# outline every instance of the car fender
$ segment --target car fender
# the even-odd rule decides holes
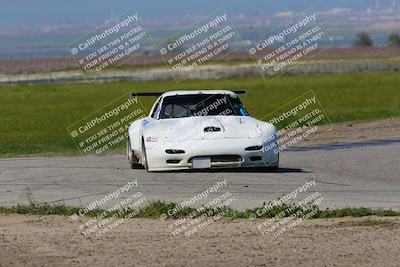
[[[131,149],[134,151],[141,151],[143,131],[143,126],[148,122],[147,118],[143,118],[133,122],[129,127],[128,131],[129,141],[130,139]]]

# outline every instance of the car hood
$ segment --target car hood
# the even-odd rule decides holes
[[[151,130],[154,136],[157,132],[157,135],[169,141],[195,140],[206,139],[231,138],[253,138],[260,137],[265,129],[265,122],[260,121],[248,116],[201,116],[197,117],[193,117],[173,119],[167,119],[159,120],[152,125]]]

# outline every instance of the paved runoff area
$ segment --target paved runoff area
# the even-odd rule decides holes
[[[393,138],[388,140],[374,141],[362,141],[303,147],[296,150],[281,153],[280,169],[276,172],[231,169],[214,171],[183,171],[147,173],[144,169],[134,170],[129,168],[125,155],[114,155],[102,157],[40,157],[0,159],[0,206],[14,206],[19,204],[40,203],[61,203],[73,206],[84,206],[104,198],[124,187],[134,185],[141,191],[148,201],[182,202],[190,200],[195,196],[217,185],[222,186],[234,196],[233,208],[241,210],[260,206],[298,189],[311,181],[315,183],[308,188],[308,192],[317,191],[326,199],[322,206],[331,208],[358,207],[381,208],[400,210],[400,138]],[[201,201],[193,204],[199,205]]]

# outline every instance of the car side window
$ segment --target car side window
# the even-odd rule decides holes
[[[161,97],[157,102],[156,105],[155,105],[153,110],[150,116],[151,118],[156,119],[156,115],[161,101]]]

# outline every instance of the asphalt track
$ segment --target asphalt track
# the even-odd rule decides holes
[[[234,196],[232,207],[240,210],[261,206],[263,202],[268,202],[296,189],[307,181],[316,179],[316,186],[308,189],[307,193],[318,192],[326,199],[321,206],[332,208],[357,207],[382,208],[400,210],[400,138],[382,141],[374,141],[305,147],[292,151],[282,152],[281,157],[281,168],[275,173],[260,171],[243,170],[203,171],[187,171],[160,173],[147,173],[143,170],[130,170],[124,155],[116,155],[101,157],[41,157],[0,159],[0,206],[12,206],[31,203],[63,203],[67,205],[84,206],[97,200],[125,185],[130,181],[137,179],[138,187],[119,196],[126,199],[135,190],[141,191],[148,201],[162,200],[179,202],[190,199],[220,181],[226,180],[228,185],[222,189]],[[202,204],[200,200],[193,205]],[[106,205],[110,205],[114,202],[110,201]]]

